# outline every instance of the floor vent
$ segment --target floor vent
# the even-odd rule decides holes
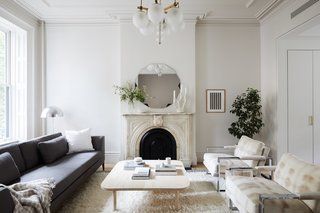
[[[292,19],[307,9],[319,1],[320,0],[310,0],[304,4],[296,10],[295,11],[291,13],[291,19]]]

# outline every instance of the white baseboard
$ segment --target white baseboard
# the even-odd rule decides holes
[[[120,162],[120,152],[115,152],[109,151],[111,152],[105,152],[105,163],[108,164],[116,164],[119,160]]]

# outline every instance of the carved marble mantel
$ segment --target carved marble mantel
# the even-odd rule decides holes
[[[193,118],[193,114],[189,113],[139,113],[137,114],[124,114],[123,135],[124,136],[123,141],[122,148],[124,159],[131,159],[135,157],[139,156],[139,152],[140,142],[142,137],[145,133],[151,129],[156,128],[161,128],[165,129],[171,133],[174,137],[176,141],[177,149],[177,159],[182,161],[186,167],[196,164],[196,156],[194,140]]]

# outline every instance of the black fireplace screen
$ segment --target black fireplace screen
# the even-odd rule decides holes
[[[140,147],[140,156],[144,159],[156,160],[159,159],[164,159],[167,157],[171,157],[171,159],[176,160],[176,142],[172,134],[168,131],[164,129],[158,128],[154,128],[156,129],[152,129],[145,133],[141,140]]]

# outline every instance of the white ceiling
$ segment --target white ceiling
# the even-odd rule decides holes
[[[51,22],[89,21],[111,21],[116,18],[129,17],[133,13],[140,2],[140,0],[14,0],[39,18]],[[180,5],[184,12],[185,16],[194,18],[206,16],[207,20],[216,19],[249,19],[256,20],[260,18],[264,13],[283,0],[180,0]],[[143,2],[146,7],[154,1],[152,0],[144,0]],[[165,4],[173,3],[173,0],[161,0]]]

